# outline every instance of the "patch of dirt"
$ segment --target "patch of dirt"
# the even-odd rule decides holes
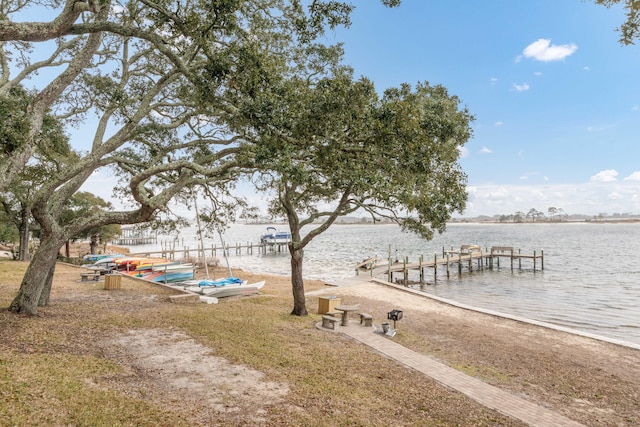
[[[282,404],[290,390],[287,385],[265,380],[262,373],[247,367],[232,364],[224,358],[213,356],[210,350],[183,333],[167,330],[143,329],[129,331],[125,334],[114,337],[106,342],[105,351],[110,351],[114,346],[119,349],[119,357],[125,357],[129,365],[142,372],[154,385],[154,393],[163,400],[171,400],[177,396],[188,404],[197,403],[199,409],[196,415],[201,423],[218,413],[225,413],[228,418],[237,413],[238,421],[243,420],[251,424],[259,424],[266,421],[264,417],[269,405]]]

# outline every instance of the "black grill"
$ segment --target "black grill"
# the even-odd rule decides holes
[[[394,309],[394,310],[391,311],[387,313],[387,317],[389,320],[393,320],[394,322],[399,320],[402,319],[403,315],[403,311]]]

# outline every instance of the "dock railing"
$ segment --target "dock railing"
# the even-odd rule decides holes
[[[367,259],[366,259],[355,266],[356,275],[359,275],[360,270],[370,270],[372,275],[373,275],[373,271],[376,267],[378,262],[378,256],[376,255],[372,257]]]
[[[403,275],[401,281],[406,284],[410,283],[409,276],[410,271],[418,272],[419,276],[419,283],[424,283],[426,269],[433,269],[433,281],[437,280],[439,266],[446,268],[446,277],[449,278],[451,273],[450,266],[457,266],[458,274],[462,274],[464,267],[470,274],[475,269],[482,271],[486,268],[491,269],[500,268],[500,258],[509,258],[511,270],[514,270],[514,261],[518,260],[518,268],[522,270],[522,260],[532,260],[534,273],[537,269],[544,270],[544,251],[536,252],[532,254],[525,254],[511,246],[494,246],[489,249],[483,249],[477,245],[463,245],[457,250],[443,248],[441,259],[436,252],[431,259],[420,256],[418,262],[410,262],[408,256],[400,260],[389,257],[387,263],[379,263],[371,264],[371,258],[356,265],[356,275],[362,269],[367,268],[371,265],[370,271],[372,276],[385,273],[388,281],[392,282],[394,273]]]

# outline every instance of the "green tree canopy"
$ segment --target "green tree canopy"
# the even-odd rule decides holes
[[[352,6],[339,1],[314,1],[308,5],[298,0],[238,0],[224,1],[196,0],[187,4],[170,0],[120,3],[35,0],[23,2],[11,1],[0,4],[0,12],[5,19],[0,22],[0,60],[4,65],[0,71],[0,97],[6,97],[11,90],[35,74],[51,76],[50,80],[34,90],[34,95],[27,106],[28,131],[25,140],[12,149],[11,156],[0,154],[0,192],[13,184],[20,170],[32,159],[47,111],[52,111],[68,125],[85,126],[90,123],[88,143],[79,157],[44,183],[34,196],[32,212],[42,229],[43,239],[25,275],[20,292],[10,307],[15,311],[36,312],[44,284],[61,245],[70,238],[93,228],[109,224],[133,224],[148,221],[167,208],[168,203],[191,187],[206,187],[209,193],[232,195],[229,191],[237,175],[253,165],[240,162],[238,155],[246,141],[229,127],[229,123],[239,111],[238,100],[254,96],[256,90],[286,69],[283,65],[294,46],[308,44],[327,27],[348,24]],[[97,211],[64,224],[60,216],[65,205],[94,171],[107,168],[113,170],[123,181],[117,190],[123,199],[131,203],[131,210]],[[13,18],[30,7],[43,7],[54,18],[47,22],[26,22]],[[36,58],[31,55],[37,43],[46,58]],[[87,117],[95,117],[95,122],[87,122]]]
[[[458,164],[460,149],[471,135],[470,123],[473,118],[455,96],[450,96],[444,87],[422,83],[389,89],[379,98],[372,83],[366,79],[353,80],[352,69],[335,65],[331,74],[317,78],[312,72],[305,76],[300,73],[271,86],[257,96],[245,112],[250,119],[246,138],[255,140],[248,157],[253,158],[260,173],[256,181],[260,189],[274,194],[270,209],[272,214],[287,217],[292,234],[292,241],[289,247],[292,257],[293,314],[306,315],[302,274],[304,248],[339,217],[360,210],[378,218],[386,218],[426,238],[431,238],[434,231],[443,231],[452,212],[463,210],[466,202],[466,176]],[[324,58],[331,62],[337,57],[324,51]]]

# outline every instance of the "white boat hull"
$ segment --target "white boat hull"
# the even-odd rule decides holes
[[[255,283],[251,284],[229,285],[215,288],[200,287],[198,293],[207,296],[219,298],[242,295],[248,295],[258,293],[260,289],[265,285],[265,281]]]

